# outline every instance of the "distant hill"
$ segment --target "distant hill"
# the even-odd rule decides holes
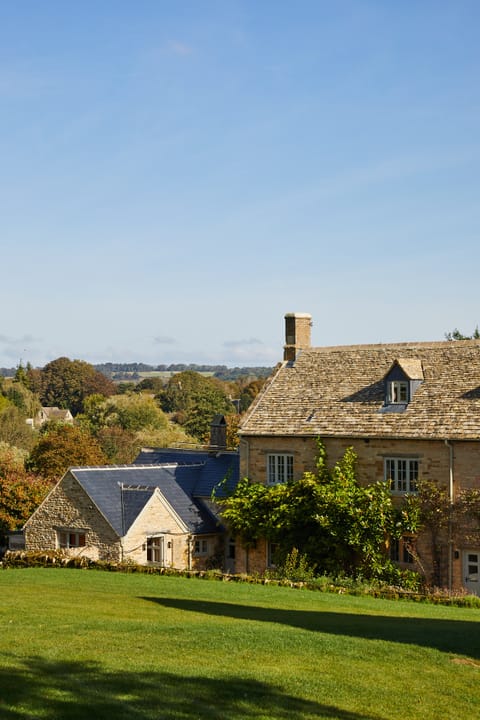
[[[235,367],[231,368],[223,365],[177,364],[171,364],[151,365],[143,363],[108,363],[94,364],[95,369],[115,381],[131,381],[140,380],[146,377],[162,376],[167,379],[173,374],[189,370],[215,377],[225,381],[234,381],[240,378],[250,378],[254,379],[268,377],[274,368],[265,366],[247,367]],[[17,368],[0,368],[0,376],[7,377],[14,377]]]
[[[238,367],[230,368],[224,365],[175,364],[150,365],[143,363],[103,363],[93,366],[98,370],[114,381],[125,381],[140,380],[146,377],[162,376],[168,379],[171,375],[188,370],[215,377],[225,381],[234,381],[240,378],[261,378],[268,377],[274,368],[261,366],[253,367]]]

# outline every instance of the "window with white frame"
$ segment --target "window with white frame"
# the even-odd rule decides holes
[[[208,540],[204,539],[196,539],[194,542],[194,554],[197,555],[207,555],[208,553]]]
[[[399,404],[408,403],[409,399],[409,385],[408,381],[399,380],[395,380],[388,383],[388,404]]]
[[[410,458],[385,458],[385,480],[389,483],[391,491],[397,493],[417,493],[417,488],[419,469],[419,460]]]
[[[62,530],[57,532],[57,544],[59,548],[63,549],[84,547],[86,544],[86,535],[85,531],[66,530]]]
[[[267,457],[267,480],[268,484],[274,484],[287,482],[293,480],[293,455],[281,453],[282,454],[269,454]]]
[[[164,540],[163,536],[158,536],[156,537],[151,537],[147,538],[146,548],[147,556],[147,562],[151,562],[163,564],[164,558]]]

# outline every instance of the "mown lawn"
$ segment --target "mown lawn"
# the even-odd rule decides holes
[[[480,611],[319,593],[311,591],[193,579],[66,569],[9,569],[0,572],[0,720],[121,720],[198,719],[223,720],[323,718],[346,720],[477,720],[480,716]]]

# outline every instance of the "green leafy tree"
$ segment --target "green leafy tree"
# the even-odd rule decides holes
[[[137,432],[125,430],[118,426],[106,426],[99,429],[96,438],[101,448],[109,463],[114,464],[131,464],[138,454],[142,446]]]
[[[239,394],[239,411],[242,413],[246,411],[262,389],[266,382],[266,378],[258,378],[250,382],[242,388]]]
[[[148,377],[143,379],[135,385],[133,389],[137,392],[143,392],[152,393],[156,395],[160,394],[164,388],[164,382],[161,377]]]
[[[107,459],[98,442],[92,435],[80,427],[57,423],[47,423],[43,426],[38,442],[32,450],[27,463],[27,468],[49,479],[59,479],[69,467],[75,466],[102,465],[107,464]]]
[[[41,406],[39,398],[36,394],[29,390],[27,386],[19,381],[15,380],[4,385],[4,394],[7,399],[29,418],[34,418]]]
[[[57,406],[65,409],[69,408],[74,416],[82,411],[85,398],[93,394],[100,394],[106,397],[113,395],[116,391],[114,383],[88,363],[81,360],[71,360],[65,357],[61,357],[45,365],[41,372],[38,391],[43,406]],[[36,386],[37,378],[30,372],[31,385]]]
[[[194,444],[194,440],[182,427],[172,422],[160,408],[154,398],[145,394],[130,393],[123,395],[119,395],[106,399],[99,395],[88,396],[84,403],[84,412],[76,417],[78,425],[95,436],[110,462],[118,464],[129,463],[135,458],[142,446],[165,447],[176,444]]]
[[[472,335],[464,335],[456,328],[452,331],[445,334],[445,338],[449,341],[476,339],[476,340],[480,339],[480,331],[478,325],[477,325]]]
[[[106,426],[109,412],[106,398],[102,394],[95,393],[85,398],[83,402],[83,412],[77,415],[75,420],[76,424],[95,436],[102,428]]]
[[[336,575],[345,573],[370,578],[390,579],[397,576],[399,572],[388,559],[386,549],[390,538],[400,537],[407,528],[410,532],[415,525],[415,518],[406,508],[396,509],[386,482],[380,482],[361,487],[356,480],[355,468],[356,458],[352,448],[348,448],[343,457],[331,470],[328,466],[324,445],[319,441],[316,473],[306,473],[299,481],[269,486],[243,479],[229,497],[221,501],[222,515],[232,532],[248,547],[263,538],[279,545],[279,563],[283,562],[295,547],[310,566],[316,566],[319,571]]]
[[[173,375],[166,384],[165,388],[158,396],[163,410],[171,414],[174,421],[182,425],[188,434],[195,437],[199,442],[208,442],[210,427],[213,417],[217,414],[231,414],[234,410],[233,404],[225,392],[220,381],[210,377],[206,377],[194,371],[187,370]]]
[[[0,441],[21,449],[30,450],[33,446],[36,440],[36,436],[30,425],[27,424],[27,415],[17,407],[9,403],[2,410],[0,402]]]
[[[125,430],[132,431],[137,431],[145,429],[165,429],[168,424],[168,419],[155,400],[151,396],[143,394],[127,394],[111,398],[106,404],[107,425],[117,425]]]
[[[0,535],[4,536],[7,532],[20,529],[36,508],[45,497],[52,485],[39,476],[26,470],[24,466],[24,454],[4,443],[0,443]]]

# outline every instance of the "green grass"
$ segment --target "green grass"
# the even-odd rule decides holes
[[[5,720],[142,720],[177,719],[243,720],[337,718],[341,720],[478,719],[480,704],[480,610],[381,600],[365,597],[339,596],[295,589],[161,576],[111,573],[81,570],[32,568],[0,571],[0,719]]]

